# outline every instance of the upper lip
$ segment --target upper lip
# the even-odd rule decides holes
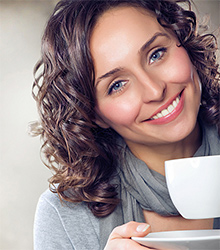
[[[144,121],[152,120],[151,119],[151,118],[163,110],[168,108],[169,105],[172,104],[172,103],[178,96],[182,94],[183,90],[177,94],[173,97],[172,97],[164,104],[157,109],[151,116],[149,116],[151,117]]]

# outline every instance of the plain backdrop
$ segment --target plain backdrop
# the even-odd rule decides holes
[[[42,34],[46,21],[57,1],[53,0],[28,0],[24,1],[20,0],[0,0],[0,104],[0,211],[0,250],[29,250],[33,249],[33,227],[34,215],[37,202],[40,195],[48,186],[47,180],[51,173],[42,163],[40,157],[40,147],[41,143],[39,138],[33,138],[28,135],[28,124],[33,121],[37,120],[38,116],[35,103],[31,95],[31,91],[33,79],[33,69],[34,65],[40,57],[40,42]],[[219,0],[196,0],[197,5],[200,14],[210,14],[211,22],[211,31],[217,29],[220,25],[220,4]]]

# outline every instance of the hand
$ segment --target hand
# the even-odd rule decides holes
[[[150,227],[148,224],[144,223],[133,222],[129,222],[129,223],[116,227],[112,232],[109,237],[106,245],[104,249],[105,250],[142,250],[151,249],[145,247],[130,239],[132,237],[143,237],[147,235],[150,231]]]

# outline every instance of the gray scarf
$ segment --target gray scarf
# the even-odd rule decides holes
[[[120,162],[119,173],[115,181],[119,183],[118,188],[118,194],[121,201],[113,213],[104,218],[100,219],[100,249],[104,249],[108,238],[112,230],[117,226],[121,225],[130,221],[145,222],[143,210],[153,211],[163,216],[178,216],[179,214],[172,202],[169,195],[166,183],[165,177],[155,171],[149,169],[145,163],[134,156],[130,151],[125,144],[122,151],[122,162]],[[215,127],[205,127],[203,130],[203,137],[202,144],[195,154],[194,156],[200,156],[220,154],[220,141]]]

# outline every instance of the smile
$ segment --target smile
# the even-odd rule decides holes
[[[158,118],[164,117],[171,113],[177,106],[180,100],[180,95],[172,102],[173,103],[169,105],[167,109],[163,109],[163,110],[152,117],[151,120],[160,119]]]
[[[184,95],[183,91],[169,104],[167,104],[167,107],[162,109],[162,110],[153,115],[150,119],[149,119],[145,121],[151,124],[156,124],[160,125],[168,123],[174,120],[182,112],[184,105]]]

